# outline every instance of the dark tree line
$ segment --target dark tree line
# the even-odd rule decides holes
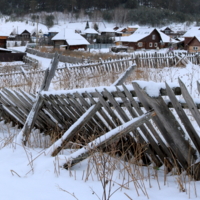
[[[77,12],[81,9],[85,10],[90,11],[97,9],[113,9],[117,7],[122,7],[130,9],[134,9],[143,6],[152,8],[167,9],[172,11],[188,13],[189,14],[199,14],[200,10],[200,0],[0,0],[0,10],[3,14],[7,14],[18,13],[25,14],[29,12],[48,11],[46,12],[57,11],[62,11],[66,10],[70,11]]]

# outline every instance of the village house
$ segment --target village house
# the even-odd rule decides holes
[[[115,35],[119,37],[120,36],[128,36],[131,34],[127,33],[127,28],[123,27],[124,28],[118,28],[116,31]]]
[[[193,27],[190,29],[183,35],[184,39],[184,49],[188,51],[190,53],[196,52],[200,52],[200,27]]]
[[[64,46],[65,48],[69,50],[84,49],[86,50],[88,45],[90,44],[86,39],[79,34],[74,32],[76,31],[72,29],[65,29],[61,31],[52,38],[52,40],[54,43],[54,48],[59,48]]]
[[[81,35],[89,42],[92,43],[96,42],[96,39],[99,34],[96,30],[92,28],[87,28],[89,29],[84,30]]]
[[[118,38],[117,39],[115,43],[116,45],[120,45],[127,46],[134,50],[141,49],[153,49],[168,48],[172,46],[173,45],[173,48],[176,48],[176,45],[175,45],[177,42],[168,36],[161,32],[157,29],[153,28],[140,28],[136,30],[132,35]]]
[[[107,28],[101,31],[101,36],[103,36],[114,37],[116,33],[116,31],[112,28]]]
[[[164,27],[160,29],[160,31],[169,36],[172,38],[174,38],[174,39],[178,37],[182,37],[185,32],[183,31],[175,31],[168,27]]]
[[[138,25],[131,25],[133,26],[128,26],[127,29],[126,33],[130,35],[134,33],[136,30],[140,28],[140,26]]]
[[[7,44],[8,35],[2,32],[0,32],[0,48],[5,48],[7,47],[6,43]]]

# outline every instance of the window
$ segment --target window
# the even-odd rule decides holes
[[[153,47],[153,43],[151,41],[149,44],[149,47]]]
[[[156,43],[154,43],[154,47],[157,47],[159,45]]]
[[[199,47],[195,46],[194,45],[193,50],[198,50],[198,48]]]
[[[142,47],[143,45],[142,41],[141,43],[140,41],[138,44],[138,47]]]
[[[156,35],[152,35],[152,40],[155,40],[156,39]]]

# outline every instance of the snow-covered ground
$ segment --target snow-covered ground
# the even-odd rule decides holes
[[[0,121],[0,195],[0,199],[5,200],[53,200],[57,199],[64,200],[71,200],[75,199],[80,200],[90,200],[101,199],[104,191],[101,183],[98,179],[94,166],[100,166],[94,164],[93,156],[89,161],[88,159],[82,162],[68,171],[62,168],[62,165],[65,161],[65,156],[51,157],[44,154],[44,148],[34,145],[34,147],[23,147],[15,143],[13,139],[13,135],[17,135],[20,131],[17,127],[12,127],[11,124],[5,124]],[[144,200],[148,199],[157,200],[177,200],[200,199],[200,181],[195,182],[190,180],[183,174],[179,176],[170,173],[165,176],[164,168],[154,169],[153,166],[146,167],[130,165],[134,168],[133,175],[128,177],[127,170],[122,170],[126,165],[126,168],[130,167],[126,162],[116,163],[117,167],[113,172],[112,183],[109,187],[109,182],[106,186],[107,195],[110,188],[113,193],[110,200]],[[199,66],[190,64],[185,68],[176,68],[150,69],[144,73],[148,73],[148,80],[159,82],[178,82],[178,77],[182,79],[195,99],[199,96],[196,87],[196,81],[200,79]],[[0,19],[0,30],[9,33],[14,29],[18,33],[21,27],[36,28],[36,25],[31,22],[6,22]],[[77,23],[64,23],[54,26],[61,30],[64,28],[77,28],[84,30],[86,22],[81,22]],[[38,59],[43,70],[49,67],[51,60],[28,54],[28,56]],[[21,51],[25,51],[25,47],[14,47],[12,48]],[[44,33],[48,29],[40,24],[39,28],[44,29]],[[101,30],[105,28],[104,24],[99,24]],[[108,52],[110,49],[102,49],[101,52]],[[111,27],[115,24],[106,24],[106,27]],[[179,188],[182,183],[184,190]],[[59,66],[64,65],[60,61]],[[69,151],[64,154],[69,155]],[[200,130],[196,127],[197,131],[200,132]],[[99,50],[90,50],[98,52]],[[101,158],[102,154],[97,157]],[[134,75],[132,80],[135,80]],[[162,50],[163,52],[168,50]]]
[[[51,157],[44,154],[43,148],[35,147],[29,148],[21,146],[12,141],[12,136],[18,134],[20,130],[10,125],[6,125],[1,122],[0,125],[0,178],[0,192],[2,200],[45,200],[64,199],[71,200],[75,199],[82,200],[89,200],[102,199],[103,189],[101,181],[99,181],[95,170],[94,157],[89,160],[88,159],[82,162],[68,171],[62,168],[62,165],[65,161],[65,156],[71,152],[65,152],[63,156]],[[127,199],[141,200],[150,199],[155,200],[166,199],[175,200],[200,199],[200,193],[198,188],[200,188],[200,182],[195,182],[187,179],[184,173],[180,176],[170,173],[165,176],[164,168],[154,169],[153,166],[145,167],[132,165],[122,162],[116,161],[117,168],[113,171],[112,184],[107,184],[106,187],[107,194],[109,194],[109,189],[114,192],[110,199],[117,200]],[[198,97],[195,84],[200,75],[198,66],[190,64],[185,68],[171,68],[157,69],[153,69],[148,72],[150,80],[162,82],[177,82],[178,76],[184,81],[195,97]],[[30,54],[29,56],[36,58],[41,62],[44,69],[50,65],[50,59],[46,59],[34,56]],[[128,176],[128,172],[122,169],[128,165],[135,169],[132,176]],[[18,47],[18,50],[24,51],[24,47]],[[183,184],[184,189],[180,190],[180,184]],[[102,153],[96,157],[101,159]]]
[[[56,157],[50,157],[41,153],[43,149],[39,148],[30,148],[24,147],[9,141],[13,134],[17,134],[19,131],[16,127],[12,128],[10,125],[6,125],[1,122],[0,125],[0,170],[0,192],[2,200],[10,200],[14,199],[19,200],[46,200],[63,199],[71,200],[75,199],[82,200],[89,200],[102,199],[103,191],[104,191],[100,181],[98,181],[94,165],[94,158],[82,162],[68,171],[62,168],[62,165],[65,161],[64,156]],[[124,162],[114,161],[118,168],[114,170],[110,176],[112,175],[112,183],[109,187],[109,183],[105,186],[109,195],[109,188],[113,194],[110,199],[117,200],[127,199],[142,200],[150,199],[155,200],[166,199],[175,200],[198,199],[200,198],[199,188],[200,186],[200,182],[195,182],[185,179],[185,175],[180,176],[169,174],[165,177],[164,168],[157,169],[153,169],[153,166],[148,167],[137,167],[133,172],[132,177],[128,175],[127,171],[121,170],[125,167],[135,167]],[[178,180],[182,183],[185,191],[180,191]],[[100,160],[102,155],[96,155]],[[66,155],[70,153],[66,151]]]

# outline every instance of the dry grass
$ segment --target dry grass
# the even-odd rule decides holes
[[[57,48],[53,49],[55,48],[50,48],[46,47],[42,46],[44,47],[39,47],[38,50],[42,52],[44,52],[53,53],[58,52],[63,55],[68,56],[69,56],[77,58],[90,58],[91,61],[99,60],[99,58],[104,59],[102,60],[113,59],[120,59],[121,57],[121,56],[111,53],[101,53],[103,52],[94,53],[87,51],[80,51],[76,50],[72,51],[68,50],[63,51]]]

